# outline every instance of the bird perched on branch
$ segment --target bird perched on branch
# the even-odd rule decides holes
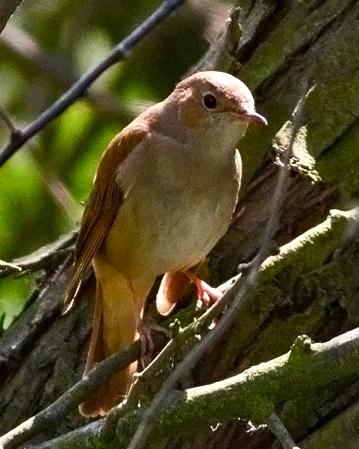
[[[241,159],[236,147],[250,123],[266,124],[265,118],[255,112],[254,101],[250,90],[237,78],[222,72],[209,71],[197,73],[181,81],[167,98],[140,115],[114,138],[102,156],[94,182],[94,186],[84,211],[76,246],[73,271],[65,299],[64,312],[71,308],[86,274],[92,265],[96,279],[96,294],[92,333],[85,372],[99,361],[133,342],[141,328],[142,314],[146,298],[157,276],[164,273],[157,296],[157,309],[164,315],[168,314],[177,302],[186,283],[193,282],[197,287],[199,296],[217,298],[217,292],[198,278],[191,269],[201,262],[227,230],[236,205],[241,179]],[[136,366],[132,365],[114,376],[94,393],[91,398],[80,406],[80,411],[87,416],[105,415],[127,392]]]

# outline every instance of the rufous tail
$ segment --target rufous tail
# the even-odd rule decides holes
[[[93,322],[93,326],[84,374],[88,372],[95,364],[132,343],[137,337],[137,328],[145,300],[152,285],[151,283],[137,280],[128,280],[100,257],[95,257],[94,266],[97,284]],[[130,387],[133,375],[137,368],[137,361],[120,372],[114,375],[92,393],[91,395],[79,408],[81,414],[88,417],[103,416],[124,399]]]

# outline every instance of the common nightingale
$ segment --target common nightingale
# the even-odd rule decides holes
[[[196,284],[200,295],[216,296],[215,291],[195,276],[191,268],[199,265],[229,227],[236,204],[241,180],[241,158],[236,146],[245,133],[249,123],[267,124],[265,118],[256,112],[252,95],[247,86],[233,76],[223,72],[207,71],[197,73],[184,79],[165,100],[149,108],[115,136],[102,156],[96,175],[92,192],[85,208],[76,245],[73,271],[65,299],[65,312],[71,308],[83,281],[92,264],[96,279],[96,293],[92,335],[88,352],[85,373],[97,362],[130,344],[137,337],[146,298],[158,275],[164,274],[157,296],[157,309],[164,315],[171,311],[189,279]],[[132,364],[103,385],[79,408],[85,416],[105,415],[127,392],[136,366]]]

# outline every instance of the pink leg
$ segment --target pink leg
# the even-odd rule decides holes
[[[184,273],[195,285],[197,289],[198,297],[202,304],[207,307],[219,300],[222,294],[218,289],[212,287],[192,273],[185,271]]]

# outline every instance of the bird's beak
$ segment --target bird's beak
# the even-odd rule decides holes
[[[249,123],[256,123],[267,127],[268,123],[265,117],[264,117],[255,111],[253,110],[250,111],[245,111],[245,112],[241,114],[243,118],[243,120]]]

